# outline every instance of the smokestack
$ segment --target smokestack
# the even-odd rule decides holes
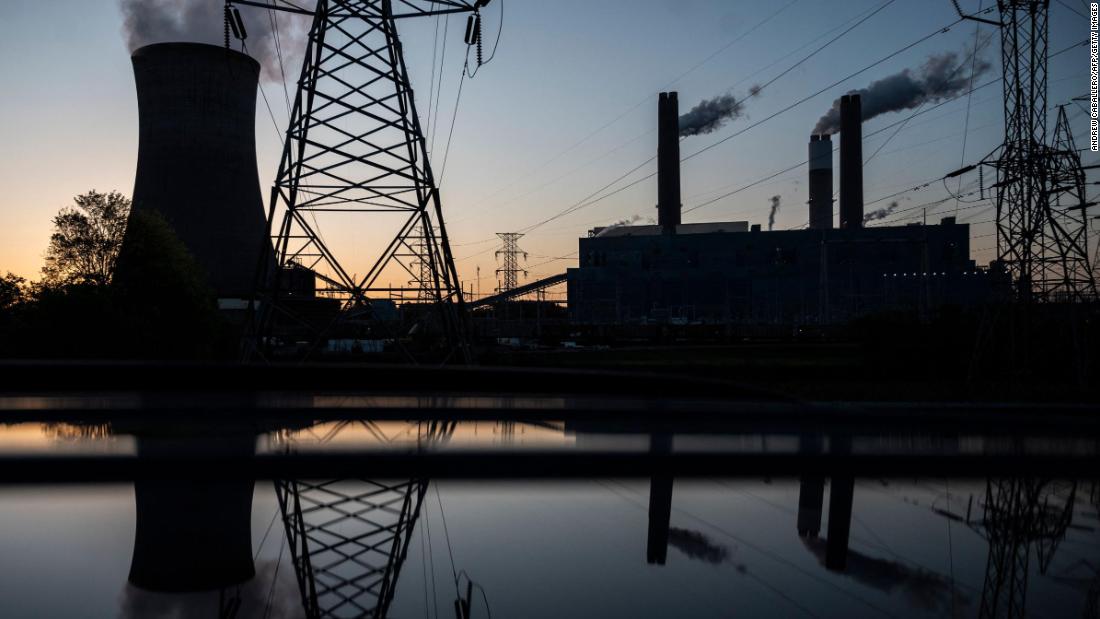
[[[861,228],[863,224],[862,135],[861,99],[859,94],[852,94],[841,97],[840,108],[841,143],[840,148],[840,229]]]
[[[809,229],[833,229],[832,205],[833,199],[833,185],[832,144],[831,137],[827,134],[812,135],[809,144]]]
[[[139,112],[139,148],[132,211],[159,211],[205,272],[209,282],[219,298],[242,299],[251,298],[262,250],[270,251],[257,169],[254,128],[259,64],[249,56],[217,46],[193,43],[160,43],[143,47],[132,53]]]
[[[678,96],[677,92],[663,92],[659,94],[658,117],[658,223],[667,234],[675,233],[675,226],[680,224],[681,214]]]

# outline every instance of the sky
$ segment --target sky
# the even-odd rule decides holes
[[[1000,76],[999,39],[992,27],[962,22],[845,81],[840,80],[957,21],[950,0],[896,0],[815,55],[813,51],[888,0],[788,0],[771,4],[741,0],[494,0],[485,11],[486,41],[493,39],[503,9],[503,25],[497,55],[458,91],[464,51],[462,17],[450,17],[445,46],[436,45],[436,18],[405,19],[399,26],[419,113],[429,135],[436,126],[432,160],[461,280],[485,293],[495,287],[497,232],[523,231],[529,279],[551,275],[576,264],[577,239],[594,226],[656,217],[656,177],[640,180],[655,170],[656,122],[657,92],[677,89],[682,113],[701,100],[725,94],[738,96],[792,68],[744,105],[744,115],[715,132],[682,140],[682,157],[709,148],[682,164],[684,222],[737,221],[766,224],[774,195],[780,197],[775,229],[797,228],[807,222],[806,166],[775,174],[805,161],[809,133],[837,96],[907,68],[918,68],[932,54],[966,51],[977,39],[994,35],[982,57],[993,65],[975,86]],[[87,190],[132,192],[137,151],[137,105],[119,0],[3,0],[0,4],[0,136],[0,270],[37,279],[56,211]],[[971,225],[972,258],[988,263],[995,243],[992,206],[971,196],[936,204],[959,186],[938,181],[946,173],[979,160],[1001,143],[1003,133],[1001,84],[997,82],[891,128],[913,112],[887,113],[864,123],[865,193],[868,212],[898,202],[895,213],[875,224],[900,224],[956,214]],[[281,81],[264,83],[272,112],[260,100],[257,110],[258,169],[265,198],[276,172],[287,118]],[[1079,46],[1050,60],[1049,77],[1050,129],[1055,107],[1088,92],[1088,48]],[[1050,10],[1050,52],[1056,52],[1088,38],[1087,5],[1080,0],[1054,0]],[[1079,148],[1087,145],[1087,117],[1080,103],[1067,107]],[[443,76],[437,104],[429,102],[434,47]],[[558,218],[560,212],[635,182],[626,189]],[[974,174],[961,178],[964,194],[978,187]],[[960,0],[969,12],[992,0]],[[927,188],[878,199],[934,180]],[[728,196],[723,195],[773,175],[770,179]],[[209,27],[217,37],[222,26],[219,19]]]

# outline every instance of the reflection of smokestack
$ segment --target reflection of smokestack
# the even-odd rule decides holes
[[[669,475],[662,474],[651,477],[648,518],[647,553],[647,563],[661,565],[666,563],[670,531],[670,524],[673,484],[673,478]],[[666,434],[650,436],[650,455],[667,455],[671,448],[671,436]]]
[[[680,224],[681,216],[678,97],[676,92],[659,93],[658,117],[658,223],[666,233],[675,233],[675,226]]]
[[[861,103],[860,94],[844,95],[841,99],[840,111],[841,131],[840,160],[840,228],[861,228],[863,223],[863,205]]]
[[[829,229],[833,227],[832,207],[833,185],[832,154],[832,141],[828,134],[812,135],[809,148],[809,229]]]
[[[833,477],[830,483],[830,492],[828,530],[828,536],[826,542],[826,568],[833,571],[844,571],[847,564],[848,548],[854,496],[854,477]]]
[[[205,272],[218,298],[250,298],[266,228],[258,177],[254,129],[259,64],[246,55],[216,46],[192,43],[162,43],[143,47],[133,52],[132,61],[136,81],[140,131],[137,170],[133,195],[133,211],[159,211]]]

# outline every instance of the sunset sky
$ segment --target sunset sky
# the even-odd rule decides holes
[[[462,88],[447,167],[442,169],[442,150],[454,110],[464,49],[461,16],[449,22],[441,104],[427,114],[435,19],[406,20],[400,26],[422,120],[439,128],[433,160],[461,278],[470,283],[481,266],[483,292],[494,287],[496,233],[524,230],[576,204],[650,158],[656,149],[656,92],[678,89],[682,113],[701,100],[728,93],[740,98],[754,85],[769,81],[887,0],[794,0],[776,3],[723,0],[621,0],[579,1],[495,0],[485,12],[487,38],[493,37],[502,6],[504,27],[497,57]],[[0,269],[36,279],[48,240],[52,215],[79,193],[92,189],[131,192],[137,152],[137,112],[132,73],[117,0],[4,0],[0,5],[0,122],[3,126],[0,159]],[[1002,140],[1002,94],[998,82],[876,135],[913,112],[888,113],[865,123],[865,194],[868,212],[898,199],[898,212],[882,223],[920,221],[923,205],[948,195],[942,183],[879,202],[879,198],[926,182],[985,156]],[[805,160],[809,132],[838,95],[904,69],[919,67],[931,54],[966,51],[976,40],[974,22],[964,22],[684,162],[682,179],[684,211]],[[745,116],[710,134],[686,138],[680,146],[683,157],[714,144],[958,19],[949,0],[895,0],[877,14],[746,101]],[[592,227],[634,217],[655,217],[656,179],[652,177],[606,199],[529,230],[522,240],[532,277],[549,275],[575,264],[576,239]],[[684,222],[743,220],[766,224],[771,196],[781,196],[776,229],[799,227],[807,220],[805,166],[685,214]],[[260,100],[257,117],[258,163],[264,198],[276,171],[287,114],[281,81],[264,84],[275,118]],[[1049,65],[1051,131],[1056,106],[1088,92],[1088,49],[1082,46],[1056,56]],[[1054,54],[1088,37],[1087,4],[1066,0],[1051,5],[1050,50]],[[989,203],[960,203],[958,216],[971,224],[973,257],[983,264],[991,258],[993,213]],[[977,87],[1000,76],[999,39],[991,26],[981,26],[978,38],[995,35],[982,55],[993,67],[974,82]],[[1087,146],[1087,117],[1080,103],[1068,107],[1079,147]],[[928,208],[929,222],[956,211],[954,199]],[[651,162],[607,189],[614,190],[655,171]],[[267,25],[266,19],[242,9],[256,32]],[[976,188],[976,176],[963,178],[963,192]],[[961,0],[965,9],[978,10],[980,0]],[[209,26],[215,39],[223,27],[219,20]]]

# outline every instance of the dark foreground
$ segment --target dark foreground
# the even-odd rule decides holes
[[[424,617],[913,616],[1094,616],[1100,603],[1100,468],[1100,418],[1084,404],[808,402],[718,380],[616,372],[327,366],[252,367],[169,364],[12,364],[0,393],[0,613],[6,617]]]

